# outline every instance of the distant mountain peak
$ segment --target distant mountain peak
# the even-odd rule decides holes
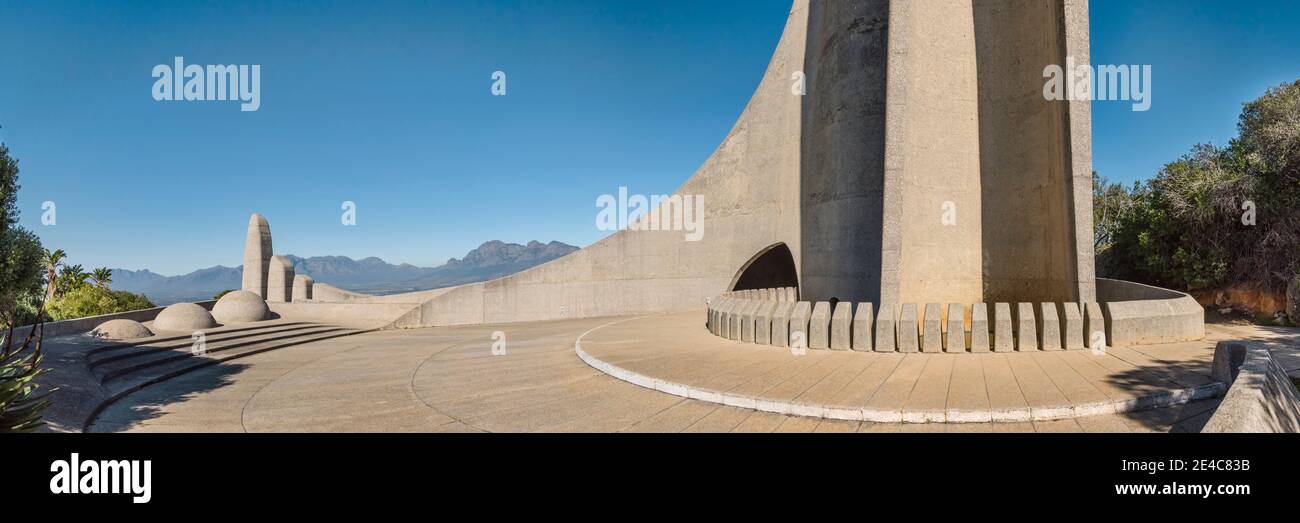
[[[292,262],[296,273],[310,276],[317,281],[359,292],[374,293],[410,292],[484,281],[504,276],[545,263],[579,249],[556,240],[546,243],[531,241],[524,245],[493,240],[484,243],[461,258],[452,258],[443,267],[423,268],[404,263],[395,265],[373,256],[357,260],[344,256],[322,256],[306,257],[286,255]],[[208,299],[222,290],[237,289],[242,285],[242,267],[225,267],[220,265],[177,276],[166,277],[145,269],[137,270],[115,269],[112,288],[145,294],[160,305]]]

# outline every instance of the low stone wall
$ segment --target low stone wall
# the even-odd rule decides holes
[[[1242,341],[1220,342],[1216,348],[1213,372],[1214,379],[1228,384],[1229,388],[1224,398],[1201,432],[1210,433],[1300,433],[1300,395],[1285,371],[1272,356],[1270,351],[1263,343]]]
[[[269,306],[271,311],[287,319],[318,322],[344,326],[363,328],[411,328],[400,320],[414,312],[418,313],[420,304],[384,303],[329,303],[307,302],[270,302]]]
[[[717,336],[739,341],[783,347],[800,345],[804,348],[885,352],[923,352],[942,353],[1080,350],[1090,347],[1090,343],[1105,341],[1102,307],[1096,303],[1019,303],[1013,308],[1009,303],[985,304],[903,304],[896,310],[876,310],[872,303],[831,302],[797,302],[797,291],[791,288],[731,291],[711,300],[708,309],[707,328]]]
[[[1105,306],[1107,340],[1111,346],[1122,346],[1198,340],[1204,338],[1204,309],[1194,298],[1181,292],[1125,281],[1097,278],[1097,297]]]
[[[54,337],[88,332],[103,323],[111,320],[124,319],[146,322],[154,320],[165,307],[153,308],[99,316],[45,323],[43,329],[43,336],[48,337]],[[14,332],[15,343],[20,343],[30,331],[31,326],[16,328]],[[210,311],[215,305],[217,300],[209,300],[195,303]]]
[[[766,289],[727,292],[709,302],[708,326],[717,336],[748,342],[785,347],[797,338],[805,348],[886,352],[988,352],[1078,350],[1100,345],[1111,347],[1199,340],[1204,337],[1204,310],[1189,294],[1125,281],[1097,279],[1099,303],[902,304],[894,310],[874,310],[874,304],[841,302],[799,303],[796,288]]]

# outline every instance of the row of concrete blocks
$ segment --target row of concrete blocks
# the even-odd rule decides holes
[[[945,330],[941,304],[927,304],[921,317],[916,304],[903,304],[898,311],[886,309],[875,315],[872,303],[859,303],[855,311],[852,303],[804,302],[763,300],[730,293],[713,301],[709,307],[708,328],[713,334],[729,339],[779,347],[796,346],[802,343],[804,348],[885,352],[992,352],[1073,350],[1106,346],[1104,318],[1098,303],[1061,303],[1018,303],[1014,315],[1009,303],[995,303],[991,322],[987,304],[975,304],[971,307],[970,330],[966,330],[966,307],[961,304],[949,304]]]

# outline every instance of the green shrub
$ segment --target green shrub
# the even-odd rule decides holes
[[[83,286],[67,291],[55,299],[46,307],[51,320],[57,321],[154,308],[155,304],[144,296],[127,292],[89,286]]]
[[[218,300],[219,300],[226,295],[232,292],[236,292],[233,290],[224,290],[214,295],[213,299]]]

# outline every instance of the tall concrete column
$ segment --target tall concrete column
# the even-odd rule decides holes
[[[971,0],[930,0],[918,2],[894,1],[889,6],[888,94],[886,124],[881,303],[887,307],[903,303],[978,303],[983,301],[979,83],[977,73],[975,19]]]
[[[267,280],[270,262],[273,251],[271,233],[268,221],[260,213],[254,213],[250,218],[247,230],[243,262],[241,290],[252,292],[263,298],[267,298]]]
[[[802,298],[814,302],[837,298],[844,301],[876,303],[879,299],[884,171],[886,81],[889,40],[889,2],[885,0],[823,1],[810,3],[805,66],[807,93],[803,100],[801,195]]]

